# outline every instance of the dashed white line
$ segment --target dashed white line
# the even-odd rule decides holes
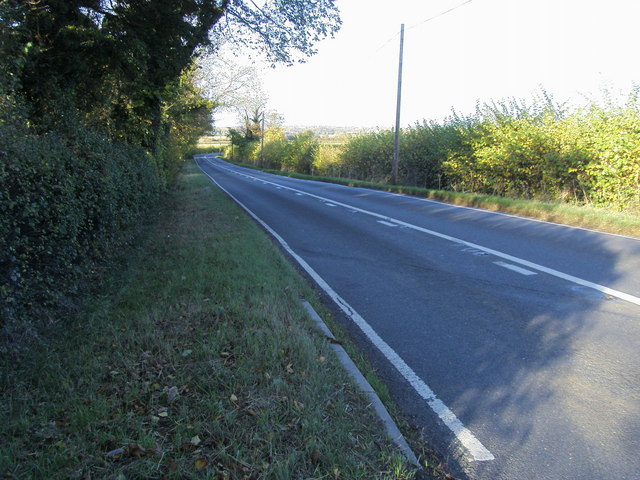
[[[492,263],[502,267],[516,272],[526,276],[537,275],[537,273],[530,270],[525,269],[521,267],[504,262],[500,261],[497,261]]]
[[[382,220],[377,220],[377,223],[383,224],[383,225],[391,227],[397,227],[398,225],[394,223],[389,222]]]
[[[486,253],[523,266],[536,271],[545,273],[578,285],[590,288],[640,306],[640,297],[636,296],[602,285],[534,263],[509,254],[470,242],[445,234],[411,224],[410,223],[347,204],[328,199],[324,197],[285,186],[280,186],[282,188],[301,193],[310,197],[319,199],[324,202],[332,202],[337,205],[356,212],[362,213],[408,228],[439,238],[479,250]],[[252,176],[232,170],[221,166],[217,166],[219,167],[244,176],[248,178],[253,178]],[[277,185],[276,183],[268,182]]]

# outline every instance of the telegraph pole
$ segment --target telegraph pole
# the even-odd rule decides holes
[[[396,112],[395,134],[394,141],[394,151],[392,165],[391,183],[395,185],[398,180],[399,146],[400,124],[401,100],[402,81],[403,59],[404,29],[404,24],[401,25],[400,42],[399,64],[398,75],[397,101]]]
[[[260,167],[264,167],[263,154],[264,147],[265,123],[265,111],[263,108],[261,123],[261,135],[260,156]]]

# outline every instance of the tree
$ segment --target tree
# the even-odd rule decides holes
[[[194,76],[196,85],[203,91],[203,95],[213,103],[216,109],[231,109],[243,104],[252,96],[256,96],[256,92],[260,92],[257,96],[264,97],[256,65],[242,65],[234,61],[231,53],[221,49],[204,52],[197,59],[198,66]]]
[[[291,62],[295,55],[312,55],[314,42],[336,30],[339,22],[333,1],[268,0],[260,7],[251,0],[0,0],[0,53],[4,61],[0,74],[0,197],[7,206],[0,217],[0,335],[19,336],[39,319],[51,318],[51,312],[70,304],[66,298],[77,289],[78,283],[107,248],[117,248],[119,233],[135,224],[148,205],[153,204],[166,182],[176,171],[186,145],[206,129],[213,105],[193,83],[192,64],[200,53],[225,39],[237,38],[240,44],[258,44],[271,61]]]
[[[296,0],[267,0],[261,7],[252,1],[236,0],[227,3],[224,18],[217,24],[213,34],[216,39],[226,39],[237,45],[249,46],[249,50],[258,50],[265,54],[269,62],[290,65],[316,53],[315,44],[326,37],[333,37],[340,27],[341,23],[339,13],[334,0],[316,0],[312,1]]]
[[[11,56],[24,59],[17,73],[20,87],[32,108],[34,121],[42,125],[44,119],[58,119],[61,105],[70,110],[77,110],[96,125],[107,125],[112,136],[156,150],[163,133],[162,106],[168,91],[174,88],[183,73],[203,50],[226,41],[252,47],[265,53],[268,61],[290,63],[315,53],[314,43],[337,32],[340,22],[334,0],[307,2],[296,0],[268,1],[260,6],[249,0],[38,0],[29,1],[3,0],[3,20],[1,33],[3,42],[11,45]]]

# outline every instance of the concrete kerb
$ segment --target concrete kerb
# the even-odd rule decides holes
[[[404,437],[393,420],[377,394],[341,345],[332,342],[331,346],[342,365],[368,399],[382,422],[388,435],[407,459],[416,467],[422,468],[416,456],[409,446]],[[301,300],[302,305],[308,313],[311,319],[316,323],[318,327],[329,340],[335,338],[329,329],[311,305],[305,300]]]

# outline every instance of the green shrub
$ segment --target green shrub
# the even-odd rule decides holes
[[[305,131],[296,135],[288,143],[286,150],[286,154],[283,159],[281,169],[287,171],[305,174],[311,174],[315,157],[318,150],[319,144],[312,131]]]
[[[640,109],[635,92],[625,106],[595,105],[569,113],[558,107],[546,93],[531,106],[511,100],[481,106],[473,117],[461,118],[454,115],[441,124],[434,122],[423,122],[401,132],[399,167],[399,181],[406,185],[475,193],[603,205],[620,209],[639,209],[640,204]],[[383,131],[359,135],[348,140],[339,162],[342,176],[364,180],[383,182],[389,178],[393,153],[393,131]]]
[[[393,152],[394,136],[393,132],[388,130],[371,133],[358,135],[350,138],[344,147],[342,155],[342,159],[348,178],[370,181],[385,181],[389,178],[391,169],[391,161],[393,157]]]
[[[283,162],[287,155],[288,141],[283,138],[278,138],[269,141],[265,140],[262,155],[262,162],[261,166],[268,169],[279,170],[282,168]]]
[[[607,109],[599,106],[593,106],[581,116],[569,119],[583,134],[575,139],[576,146],[589,159],[583,170],[579,172],[582,188],[587,192],[588,198],[594,204],[614,205],[621,209],[640,209],[640,111],[638,103],[633,97],[627,106],[621,107],[611,107]]]
[[[0,122],[0,303],[2,310],[0,329],[7,340],[36,329],[55,316],[55,311],[72,303],[71,299],[80,281],[89,271],[92,261],[98,259],[114,245],[123,229],[133,225],[143,211],[154,202],[162,186],[161,175],[152,157],[139,147],[113,143],[81,127],[67,129],[74,134],[53,132],[37,135],[30,131],[20,109],[5,98]]]
[[[316,175],[335,177],[341,176],[342,168],[341,159],[340,157],[342,148],[340,145],[328,144],[319,144],[315,156],[313,163],[313,173]]]

